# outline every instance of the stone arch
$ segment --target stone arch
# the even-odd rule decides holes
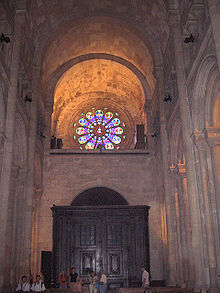
[[[80,108],[80,113],[91,104],[95,105],[101,101],[105,107],[110,107],[114,111],[123,114],[127,130],[127,136],[125,147],[133,145],[133,140],[134,124],[146,124],[146,119],[145,104],[147,98],[148,102],[151,95],[151,90],[143,74],[132,64],[122,58],[108,54],[99,53],[77,56],[74,60],[70,60],[67,64],[62,65],[53,75],[50,82],[48,96],[51,97],[51,104],[55,104],[51,124],[51,134],[57,133],[62,139],[64,148],[75,148],[72,139],[72,130],[73,120]],[[106,73],[103,78],[95,73],[96,66],[103,69]],[[96,84],[96,80],[100,78],[102,79],[101,85]],[[117,81],[114,88],[115,79]],[[59,121],[58,125],[55,121]],[[76,74],[76,79],[73,78]],[[79,80],[79,73],[81,75]],[[52,100],[54,96],[54,103]]]
[[[78,56],[61,65],[51,76],[47,89],[47,96],[50,100],[50,104],[53,104],[53,100],[55,88],[59,80],[64,73],[69,69],[75,65],[81,62],[89,60],[100,59],[109,60],[117,62],[126,67],[134,73],[139,80],[143,88],[145,96],[145,100],[150,100],[152,97],[152,92],[148,83],[143,73],[134,65],[125,59],[111,54],[101,53],[88,53],[90,54],[82,55]]]
[[[125,16],[115,10],[112,13],[108,8],[108,12],[103,9],[101,13],[94,10],[85,12],[85,10],[81,11],[78,8],[77,13],[77,17],[73,14],[69,15],[65,20],[54,21],[52,25],[53,27],[47,33],[48,26],[41,26],[41,32],[39,35],[39,39],[37,47],[37,53],[35,56],[35,61],[38,65],[43,62],[46,49],[51,42],[53,38],[57,38],[59,31],[67,31],[68,27],[72,27],[72,23],[78,19],[104,16],[110,18],[123,21],[124,23],[135,31],[135,34],[139,35],[143,40],[146,45],[149,49],[153,57],[155,66],[161,65],[162,59],[162,51],[166,47],[166,43],[162,44],[162,49],[159,43],[155,37],[155,30],[152,28],[151,32],[149,30],[152,26],[152,22],[145,17],[144,21],[151,23],[148,26],[139,22],[138,17],[133,15]],[[168,28],[166,23],[161,28],[166,31]],[[167,18],[163,17],[158,20],[163,22]],[[145,30],[144,27],[149,27],[148,30]],[[165,5],[160,3],[165,9]],[[49,34],[52,37],[47,38]],[[168,32],[167,35],[168,38]]]
[[[115,191],[109,188],[103,187],[95,187],[86,190],[82,192],[74,198],[74,199],[71,204],[71,206],[98,206],[103,205],[101,206],[108,205],[128,205],[128,203],[124,197],[122,195]]]
[[[203,60],[200,65],[198,69],[198,73],[196,77],[195,84],[192,97],[193,98],[192,113],[194,129],[199,130],[203,130],[208,123],[209,125],[211,121],[210,119],[212,115],[212,108],[211,104],[213,103],[212,99],[214,82],[216,78],[217,70],[217,63],[215,57],[211,55],[207,55]]]

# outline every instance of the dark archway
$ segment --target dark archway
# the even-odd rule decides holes
[[[124,197],[117,192],[111,189],[104,187],[96,187],[87,190],[81,193],[75,198],[71,204],[71,206],[97,206],[116,205],[128,205],[128,203],[124,198]]]

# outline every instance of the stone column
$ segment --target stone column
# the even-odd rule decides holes
[[[37,136],[37,116],[38,94],[38,89],[39,71],[39,67],[34,66],[33,71],[33,92],[32,97],[33,101],[31,105],[31,115],[30,130],[29,143],[28,166],[28,173],[26,186],[25,199],[25,216],[23,224],[24,224],[24,232],[25,230],[24,237],[25,241],[24,242],[24,272],[29,274],[31,266],[31,251],[32,229],[32,214],[33,208],[34,186],[34,172],[35,152]]]
[[[176,266],[175,245],[173,232],[172,217],[172,206],[171,191],[169,174],[168,165],[168,148],[169,150],[168,139],[166,129],[166,119],[164,105],[162,97],[164,93],[163,86],[163,75],[162,68],[155,68],[155,73],[157,80],[158,97],[159,101],[160,113],[160,129],[161,141],[162,163],[163,174],[164,194],[164,200],[166,212],[166,217],[167,239],[167,244],[166,242],[167,248],[167,273],[168,285],[176,285]]]
[[[10,85],[8,91],[7,109],[6,120],[6,128],[5,132],[6,138],[4,148],[2,166],[1,182],[0,199],[0,237],[1,241],[0,252],[0,291],[3,292],[4,272],[6,268],[5,258],[6,244],[7,246],[5,235],[6,235],[7,227],[8,212],[9,198],[10,189],[11,171],[13,151],[14,129],[16,104],[17,86],[19,63],[20,51],[21,37],[22,25],[24,21],[24,10],[17,10],[15,14],[15,31],[13,39],[12,59],[11,64],[10,81]]]
[[[216,54],[218,63],[219,70],[220,72],[220,28],[220,0],[207,0],[209,9],[210,18],[212,29],[215,46],[216,50]]]
[[[201,189],[200,195],[201,201],[200,207],[201,211],[205,216],[202,222],[202,226],[204,233],[206,236],[203,242],[205,242],[204,245],[205,265],[207,286],[213,288],[217,288],[217,268],[216,257],[217,251],[215,251],[215,240],[214,233],[218,233],[218,226],[215,225],[216,219],[215,221],[217,211],[215,199],[214,188],[214,183],[212,179],[212,174],[210,174],[209,168],[207,160],[210,155],[209,148],[207,144],[204,132],[196,130],[193,133],[193,139],[197,149],[199,159],[197,163],[198,165],[198,170],[200,178],[201,184],[200,183]],[[217,243],[219,243],[217,239]]]
[[[208,171],[213,173],[208,177],[210,177],[208,184],[208,189],[211,196],[209,199],[210,208],[213,214],[212,219],[213,217],[213,236],[215,240],[215,260],[217,264],[217,269],[216,274],[220,275],[220,252],[219,248],[220,228],[220,195],[219,197],[220,191],[220,128],[210,127],[203,130],[207,141],[210,148],[210,153],[207,157]],[[216,283],[219,289],[220,287],[220,278],[216,276]],[[212,181],[212,179],[214,182],[214,187]],[[213,174],[213,178],[212,178],[212,174]]]
[[[6,137],[4,132],[0,132],[0,178],[1,178],[2,162],[3,156],[4,146],[6,138]]]
[[[177,165],[179,181],[180,197],[179,199],[181,208],[181,219],[180,221],[181,225],[182,247],[183,269],[183,277],[187,287],[191,288],[193,283],[194,277],[194,269],[193,265],[192,248],[191,243],[192,245],[192,235],[190,219],[189,198],[188,199],[187,180],[186,169],[185,164],[178,163]]]
[[[178,279],[178,283],[176,283],[182,287],[184,287],[183,266],[183,260],[182,249],[184,242],[182,235],[182,226],[183,222],[180,220],[182,220],[181,213],[181,191],[179,187],[179,183],[178,170],[177,166],[172,165],[170,168],[171,174],[170,174],[172,182],[172,191],[173,203],[173,207],[172,209],[175,214],[175,220],[173,224],[173,234],[175,231],[175,243],[177,255],[176,266]]]
[[[45,155],[49,155],[50,151],[51,132],[51,118],[53,111],[53,104],[49,103],[46,105],[45,114],[45,134],[46,138],[44,140],[44,153]],[[56,126],[57,128],[57,125]]]
[[[14,283],[21,278],[20,277],[23,273],[23,266],[22,268],[23,260],[23,253],[24,231],[23,227],[24,209],[24,198],[25,184],[27,176],[27,169],[25,168],[19,168],[18,171],[18,176],[15,193],[14,194],[15,196],[13,200],[13,206],[14,220],[13,224],[12,247],[11,255],[10,278],[10,284],[12,285],[12,289],[16,284]]]
[[[31,269],[32,273],[34,276],[38,273],[40,269],[39,259],[38,236],[39,238],[39,222],[40,206],[40,202],[42,195],[42,189],[40,188],[35,188],[34,206],[32,226],[32,252],[31,259],[32,257],[31,265]]]
[[[190,213],[192,232],[192,243],[194,266],[195,275],[195,279],[194,284],[195,288],[203,288],[205,284],[204,258],[203,254],[202,243],[202,236],[201,221],[200,208],[199,197],[197,187],[194,153],[193,144],[191,138],[192,128],[191,124],[191,120],[186,82],[184,66],[183,51],[183,40],[181,35],[181,31],[180,27],[178,9],[173,8],[169,10],[169,17],[171,33],[173,40],[175,59],[176,70],[178,90],[178,95],[180,103],[180,110],[182,126],[183,141],[184,147],[184,151],[186,158],[187,180],[189,197],[190,207]],[[174,6],[175,8],[175,0],[174,2]]]
[[[16,222],[15,214],[14,210],[16,201],[16,191],[19,180],[19,166],[17,165],[12,164],[11,171],[10,189],[9,196],[9,200],[8,211],[7,215],[8,219],[6,235],[6,241],[7,243],[5,251],[5,269],[4,273],[5,277],[4,281],[10,289],[13,289],[9,286],[11,286],[10,277],[13,259],[12,252],[14,248],[13,245],[13,239],[14,225]]]

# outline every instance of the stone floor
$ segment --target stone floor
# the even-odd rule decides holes
[[[151,293],[190,293],[193,291],[189,289],[178,288],[174,287],[152,287],[154,288],[150,288],[145,291],[143,288],[119,288],[117,291],[117,293]]]
[[[145,293],[192,293],[193,291],[189,289],[178,288],[174,287],[153,287],[155,288],[150,288],[145,291]],[[142,288],[118,288],[116,291],[116,293],[144,293],[144,289]],[[63,290],[59,289],[50,289],[49,292],[53,293],[57,292],[58,293],[62,292],[67,293],[73,293],[73,292],[71,289],[67,289]],[[76,292],[74,292],[74,293],[78,293]],[[108,290],[107,292],[108,293]],[[109,292],[110,293],[110,290]]]

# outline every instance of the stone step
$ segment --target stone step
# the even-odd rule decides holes
[[[192,293],[193,291],[191,289],[171,287],[154,287],[145,290],[144,288],[119,288],[115,291],[118,293]]]
[[[169,287],[152,287],[154,288],[150,288],[145,291],[145,289],[143,288],[118,288],[116,289],[116,293],[190,293],[194,292],[190,289],[183,288]],[[66,293],[72,293],[74,292],[70,289],[62,289],[56,288],[58,289],[49,289],[48,291],[51,293],[61,293],[59,292]],[[83,293],[87,293],[89,289],[85,288],[84,288]],[[76,292],[75,292],[73,293],[78,293]]]

